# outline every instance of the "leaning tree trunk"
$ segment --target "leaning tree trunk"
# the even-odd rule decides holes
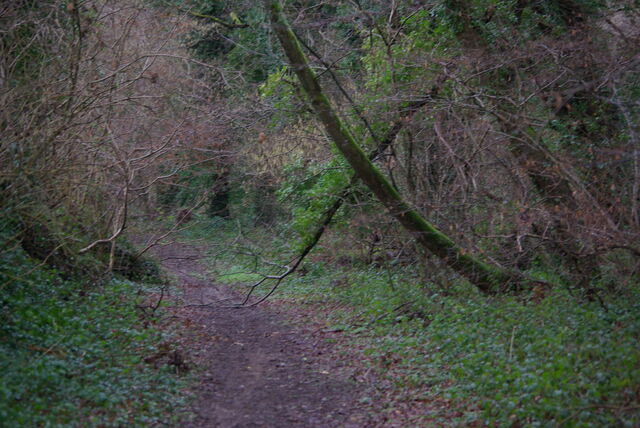
[[[465,277],[482,291],[488,293],[494,293],[508,288],[521,278],[518,274],[485,262],[459,246],[435,227],[405,201],[386,178],[376,167],[360,147],[340,119],[321,89],[302,49],[284,14],[279,0],[264,0],[273,28],[319,119],[324,126],[328,134],[359,177],[402,225],[406,229],[410,232],[423,247],[440,258],[455,271]]]

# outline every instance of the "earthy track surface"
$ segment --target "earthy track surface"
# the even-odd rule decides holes
[[[283,317],[262,307],[237,309],[229,306],[232,301],[238,301],[239,297],[225,287],[216,285],[206,277],[206,270],[200,261],[201,249],[183,244],[173,244],[159,248],[156,252],[166,270],[176,277],[184,292],[184,307],[176,312],[186,332],[183,345],[197,365],[204,368],[193,406],[194,419],[184,425],[190,427],[355,427],[368,426],[356,412],[358,392],[352,382],[337,375],[341,371],[336,367],[327,367],[326,353],[331,351],[330,347],[320,340],[307,337],[287,325]]]

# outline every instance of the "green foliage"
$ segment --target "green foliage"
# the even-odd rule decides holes
[[[218,62],[228,68],[242,73],[249,82],[256,83],[263,82],[271,72],[275,71],[280,62],[272,50],[268,34],[269,30],[266,17],[260,3],[246,4],[216,1],[212,2],[200,1],[190,1],[186,2],[173,0],[167,3],[179,3],[196,14],[212,16],[230,24],[237,24],[241,23],[247,27],[229,28],[204,17],[196,18],[203,24],[202,28],[191,33],[188,42],[194,55],[201,59]]]
[[[0,254],[0,426],[150,426],[171,418],[170,412],[181,403],[175,394],[184,386],[184,379],[175,376],[175,367],[152,367],[143,360],[157,353],[159,344],[170,342],[169,333],[154,328],[155,316],[142,319],[137,305],[145,305],[143,289],[140,285],[121,280],[112,280],[101,285],[65,280],[55,271],[36,264],[18,248]]]
[[[405,31],[395,36],[393,45],[387,47],[382,36],[376,32],[361,35],[363,55],[361,59],[366,75],[365,87],[375,94],[374,99],[382,94],[393,94],[400,86],[421,80],[428,80],[434,76],[430,72],[438,71],[434,64],[429,64],[428,70],[416,59],[424,55],[434,55],[440,58],[454,58],[465,54],[464,46],[475,45],[480,42],[489,49],[511,49],[523,43],[548,34],[560,35],[576,19],[583,19],[589,14],[595,14],[603,5],[597,0],[570,0],[559,2],[500,0],[475,0],[471,1],[441,0],[428,9],[424,9],[410,14],[403,21]]]
[[[451,19],[450,15],[446,13],[446,8],[442,3],[429,10],[421,10],[410,16],[405,22],[408,40],[410,40],[409,49],[444,53],[456,47],[456,36],[461,29],[455,20]]]
[[[464,302],[447,302],[440,313],[435,316],[429,328],[432,342],[439,348],[437,354],[432,354],[433,362],[448,366],[458,383],[450,392],[453,398],[468,399],[472,393],[481,410],[480,419],[505,423],[516,420],[535,425],[546,423],[576,425],[594,424],[603,425],[638,424],[637,414],[625,413],[624,409],[629,400],[638,401],[637,389],[640,378],[640,354],[636,345],[640,335],[640,319],[637,305],[621,301],[612,305],[609,313],[594,305],[582,305],[561,292],[550,296],[539,304],[524,304],[513,299],[502,299],[497,302],[485,302],[474,300]]]
[[[198,166],[179,171],[173,183],[165,186],[159,193],[159,202],[166,207],[179,207],[191,204],[198,200],[204,190],[212,188],[218,176],[216,172],[202,166]]]
[[[191,206],[201,201],[202,196],[209,191],[207,211],[210,216],[228,216],[228,207],[231,190],[229,186],[227,169],[210,162],[204,162],[192,167],[186,168],[177,173],[172,183],[161,185],[158,195],[159,202],[165,208],[171,208]]]
[[[294,118],[299,117],[299,111],[294,107],[298,94],[295,88],[295,77],[287,67],[282,67],[277,70],[269,74],[266,80],[258,87],[259,93],[263,100],[273,108],[273,113],[270,117],[271,126],[275,127],[279,126],[283,123],[290,123]]]
[[[402,43],[397,43],[391,47],[391,56],[395,59],[392,61],[380,36],[373,36],[365,39],[362,48],[367,54],[362,57],[361,61],[366,75],[365,88],[372,92],[372,97],[379,97],[382,95],[390,95],[397,91],[398,86],[412,82],[420,75],[424,72],[420,64],[412,60],[408,60],[407,54],[409,54],[411,48],[412,40],[408,39],[404,39]],[[375,98],[369,100],[371,103]]]
[[[348,169],[342,157],[336,157],[325,163],[306,164],[300,160],[287,166],[284,176],[288,178],[281,186],[277,193],[281,201],[286,202],[289,206],[293,215],[292,228],[301,238],[297,248],[303,248],[309,241],[320,224],[323,214],[335,201],[337,196],[347,185],[349,181]]]
[[[268,32],[267,18],[261,5],[257,4],[247,10],[242,16],[242,20],[248,24],[250,28],[234,30],[230,37],[234,42],[234,47],[230,50],[226,56],[225,61],[235,70],[241,71],[248,78],[250,82],[259,83],[264,81],[271,72],[275,71],[280,64],[279,58],[272,50],[271,41]]]
[[[513,47],[514,43],[523,42],[540,36],[544,34],[560,34],[570,25],[585,18],[588,14],[593,14],[606,5],[598,0],[566,0],[554,2],[544,1],[493,0],[474,0],[470,1],[450,0],[443,0],[434,17],[438,25],[445,25],[460,33],[468,32],[479,35],[490,47],[499,48],[507,46]]]

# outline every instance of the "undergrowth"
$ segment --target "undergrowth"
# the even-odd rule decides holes
[[[292,275],[272,298],[318,305],[317,318],[337,331],[345,331],[352,357],[372,365],[380,378],[392,382],[397,395],[412,401],[447,401],[447,406],[425,406],[424,421],[465,426],[471,424],[513,426],[639,426],[640,418],[640,293],[637,287],[605,297],[606,308],[599,303],[579,300],[566,289],[553,290],[545,296],[525,295],[486,297],[461,283],[448,290],[437,289],[434,284],[419,284],[414,267],[375,268],[364,266],[338,267],[316,259],[305,264],[303,275]],[[199,236],[208,236],[228,251],[215,253],[215,271],[220,281],[245,286],[257,277],[254,268],[269,270],[260,260],[285,260],[286,245],[255,229],[240,232],[230,224],[210,224],[193,232]],[[260,254],[244,249],[249,242],[262,249]],[[343,308],[322,310],[332,302]],[[336,251],[330,248],[319,248],[316,253]]]
[[[177,393],[186,386],[187,378],[176,373],[175,367],[149,364],[144,360],[158,354],[159,348],[171,342],[171,333],[157,324],[161,309],[152,314],[150,310],[143,314],[141,308],[148,305],[148,293],[155,291],[151,286],[115,279],[92,283],[78,279],[71,279],[29,258],[20,247],[0,252],[0,426],[12,427],[55,426],[119,426],[147,426],[170,422],[177,416],[170,413],[182,403]]]

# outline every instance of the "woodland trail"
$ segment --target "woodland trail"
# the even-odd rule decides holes
[[[202,371],[191,410],[196,417],[184,425],[190,427],[231,427],[235,428],[264,427],[361,427],[370,425],[357,410],[357,391],[354,383],[337,377],[335,367],[327,367],[326,353],[331,351],[330,346],[320,339],[314,339],[286,325],[286,318],[262,307],[236,309],[228,306],[230,300],[236,301],[240,298],[226,287],[217,285],[207,279],[205,266],[199,261],[204,250],[187,244],[174,243],[160,248],[155,253],[162,261],[163,267],[176,278],[183,291],[184,306],[177,311],[178,320],[185,328],[182,345]]]

